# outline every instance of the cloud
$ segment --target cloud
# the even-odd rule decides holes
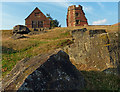
[[[93,14],[93,8],[90,6],[83,6],[83,10],[86,12]]]
[[[102,19],[104,20],[93,21],[92,25],[98,25],[105,24],[107,21],[107,19]]]

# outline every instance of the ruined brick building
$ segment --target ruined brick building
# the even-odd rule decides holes
[[[29,28],[50,28],[50,21],[40,10],[36,7],[33,11],[25,20],[25,25]]]
[[[82,10],[82,6],[79,5],[77,8],[75,5],[70,6],[68,8],[67,17],[66,21],[67,19],[67,27],[80,26],[88,25],[87,19],[86,19],[84,11]]]

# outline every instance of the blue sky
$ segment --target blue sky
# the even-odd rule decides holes
[[[118,22],[118,2],[2,2],[2,25],[1,29],[11,29],[16,25],[23,25],[25,24],[25,20],[24,20],[37,6],[46,16],[46,13],[49,13],[53,18],[58,20],[60,23],[62,27],[66,27],[66,20],[67,10],[68,6],[73,5],[82,5],[85,13],[85,15],[88,20],[88,24],[93,25],[109,25],[114,24]]]

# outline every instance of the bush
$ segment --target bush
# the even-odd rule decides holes
[[[53,20],[53,18],[49,15],[51,14],[46,14],[47,18],[49,18],[50,22],[50,27],[52,28],[57,27],[61,27],[61,25],[60,25],[58,20],[57,19]]]

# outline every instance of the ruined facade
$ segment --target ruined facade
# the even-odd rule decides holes
[[[50,21],[40,10],[36,7],[33,11],[25,20],[25,25],[29,28],[50,28]]]
[[[75,6],[75,5],[70,6],[68,8],[67,17],[66,21],[67,19],[67,27],[80,26],[88,25],[87,19],[86,19],[84,11],[82,10],[82,6],[78,5],[78,7]]]

